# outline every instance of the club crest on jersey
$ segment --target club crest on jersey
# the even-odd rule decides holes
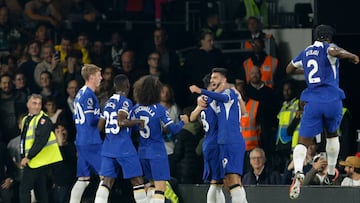
[[[124,101],[123,104],[123,109],[127,110],[128,112],[129,106],[129,102],[128,101]]]
[[[115,103],[111,102],[110,102],[106,103],[106,104],[104,108],[109,108],[107,107],[114,109],[115,109],[116,105],[115,107]]]
[[[87,102],[88,108],[92,108],[93,106],[93,99],[92,98],[88,98]]]
[[[43,118],[40,119],[40,124],[43,125],[45,124],[46,120]]]
[[[228,159],[226,158],[225,157],[222,161],[223,168],[225,168],[228,162]]]

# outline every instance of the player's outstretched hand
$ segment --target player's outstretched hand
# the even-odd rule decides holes
[[[201,90],[198,86],[194,85],[191,85],[189,88],[189,90],[192,92],[190,93],[194,93],[201,94]]]
[[[352,63],[357,64],[359,63],[359,58],[356,54],[354,58],[354,59],[351,60]]]

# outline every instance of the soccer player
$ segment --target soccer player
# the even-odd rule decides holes
[[[227,82],[227,78],[226,76],[227,70],[223,68],[213,68],[211,76],[210,83],[213,87],[215,92],[210,91],[203,89],[201,89],[195,85],[190,86],[189,88],[192,93],[203,94],[212,99],[216,100],[217,104],[218,130],[218,137],[217,142],[220,148],[220,159],[222,163],[222,169],[221,174],[224,179],[224,184],[230,191],[233,203],[240,203],[247,202],[245,191],[241,183],[241,176],[243,172],[243,166],[245,150],[245,142],[242,136],[239,123],[241,114],[240,103],[238,99],[239,95],[235,91]]]
[[[83,192],[90,183],[90,172],[92,171],[99,175],[101,164],[101,150],[102,142],[98,128],[98,124],[100,117],[100,106],[94,91],[100,84],[102,78],[101,73],[101,68],[92,64],[85,64],[81,70],[81,74],[85,81],[85,85],[78,91],[74,101],[74,112],[73,117],[75,122],[77,133],[75,142],[78,156],[77,167],[77,176],[78,178],[72,189],[71,194],[70,203],[80,203]]]
[[[221,163],[219,151],[219,146],[217,143],[217,136],[218,130],[216,110],[216,102],[213,100],[207,104],[208,98],[204,96],[200,96],[198,99],[198,104],[194,111],[190,114],[190,121],[195,121],[200,114],[201,121],[205,132],[205,136],[204,141],[202,145],[204,161],[204,167],[203,180],[210,181],[210,186],[207,193],[207,203],[225,203],[225,198],[224,194],[222,190],[222,186],[221,167]],[[210,82],[211,73],[206,75],[203,79],[204,87],[207,87],[207,90],[212,91],[213,89]]]
[[[133,105],[131,100],[127,98],[130,88],[130,84],[126,75],[120,74],[115,77],[113,87],[115,92],[108,100],[105,104],[102,116],[99,122],[99,126],[104,127],[105,125],[105,132],[106,136],[103,144],[101,156],[102,156],[100,175],[104,177],[102,183],[99,187],[96,194],[95,203],[107,203],[108,199],[109,193],[117,177],[117,172],[120,167],[122,169],[122,173],[125,179],[129,178],[133,186],[134,198],[137,203],[147,203],[147,200],[142,177],[142,171],[139,159],[135,148],[131,139],[131,127],[138,124],[143,124],[143,120],[128,120],[129,112],[132,109]]]
[[[296,173],[292,184],[290,187],[289,195],[291,199],[296,199],[299,195],[302,182],[304,178],[303,171],[303,165],[308,147],[315,136],[321,133],[324,129],[327,137],[326,150],[328,161],[328,178],[334,182],[338,175],[334,173],[340,148],[339,140],[337,132],[342,118],[342,101],[345,97],[344,92],[339,87],[339,59],[348,59],[355,64],[359,64],[359,57],[339,47],[332,43],[332,39],[335,33],[334,29],[327,25],[320,25],[315,28],[314,32],[315,42],[306,48],[287,65],[286,73],[304,73],[307,87],[302,93],[300,100],[306,102],[299,131],[299,138],[298,143],[294,149],[293,154],[294,165]]]
[[[160,94],[162,85],[158,78],[153,76],[148,75],[144,76],[134,83],[134,98],[137,103],[134,107],[131,114],[131,119],[140,119],[145,121],[143,128],[139,130],[140,136],[140,141],[138,149],[138,153],[145,177],[150,180],[155,187],[155,191],[150,188],[147,193],[150,203],[164,203],[165,201],[164,192],[166,188],[166,181],[170,179],[170,172],[168,158],[163,137],[162,138],[161,123],[162,123],[174,134],[180,131],[184,124],[183,120],[176,124],[169,117],[165,107],[159,104],[160,98]]]

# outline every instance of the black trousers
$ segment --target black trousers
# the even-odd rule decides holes
[[[49,167],[45,166],[37,168],[32,169],[34,168],[25,167],[23,171],[23,175],[22,179],[20,183],[19,194],[20,203],[31,203],[31,195],[30,193],[32,189],[34,189],[36,198],[38,203],[49,203],[48,199],[47,180],[48,168]]]

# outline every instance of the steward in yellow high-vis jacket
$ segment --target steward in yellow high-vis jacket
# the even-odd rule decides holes
[[[48,170],[48,165],[57,162],[62,161],[62,157],[53,130],[53,125],[49,117],[41,110],[42,106],[42,96],[37,94],[33,94],[28,98],[27,106],[29,113],[22,121],[21,138],[20,147],[22,159],[20,164],[23,168],[23,176],[20,185],[20,190],[19,195],[20,199],[20,203],[30,203],[30,192],[36,184],[37,192],[37,197],[38,202],[49,202],[46,181]]]

